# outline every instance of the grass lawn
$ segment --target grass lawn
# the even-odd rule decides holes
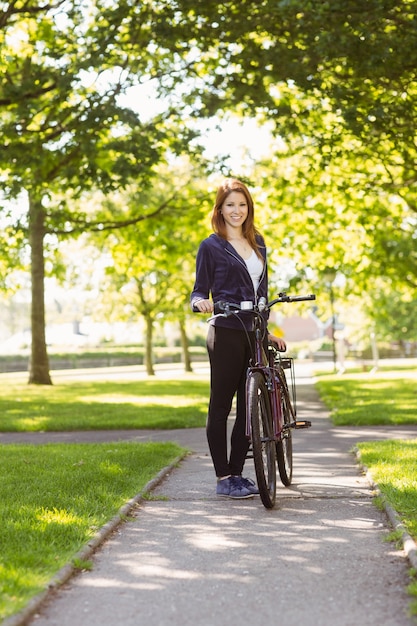
[[[98,382],[94,381],[83,382],[65,381],[49,386],[29,385],[25,382],[16,382],[12,379],[2,386],[0,397],[0,432],[56,431],[128,429],[168,429],[201,427],[205,425],[209,392],[209,383],[204,380],[196,380],[190,377],[172,380],[151,380]]]
[[[417,541],[417,490],[416,486],[417,468],[417,439],[411,440],[394,440],[360,443],[358,447],[362,463],[368,467],[373,479],[391,505],[397,512],[403,520],[409,534]]]
[[[384,372],[374,376],[367,374],[345,374],[341,376],[330,375],[319,377],[316,383],[317,388],[323,401],[331,411],[331,418],[334,424],[338,426],[403,425],[401,426],[417,425],[417,376],[406,370],[401,376],[392,377],[389,372]]]
[[[0,621],[24,607],[31,598],[44,589],[51,578],[60,568],[72,560],[74,556],[121,507],[144,487],[159,471],[186,452],[174,444],[168,443],[119,443],[91,444],[0,445]]]

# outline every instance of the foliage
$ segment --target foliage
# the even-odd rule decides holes
[[[130,7],[126,4],[101,6],[92,1],[89,5],[78,1],[69,4],[60,1],[42,6],[30,2],[20,9],[11,4],[3,15],[3,30],[1,34],[2,54],[0,65],[2,80],[0,103],[3,113],[1,125],[3,144],[1,167],[3,191],[13,197],[25,190],[40,197],[45,213],[45,232],[63,235],[83,231],[87,228],[100,230],[118,225],[115,216],[93,218],[90,205],[73,202],[93,186],[105,195],[112,190],[123,188],[134,179],[137,189],[149,189],[154,166],[166,158],[167,150],[173,155],[185,151],[199,153],[198,146],[191,141],[197,133],[183,123],[178,106],[159,113],[155,110],[138,111],[127,98],[129,90],[141,83],[155,80],[168,70],[169,59],[163,47],[157,55],[158,33],[145,25],[155,17],[144,7]],[[141,219],[147,214],[140,205],[140,210],[124,217],[123,226]],[[24,229],[29,225],[24,218],[16,225]]]
[[[417,341],[417,320],[415,315],[416,305],[415,295],[407,290],[400,291],[395,289],[390,288],[390,284],[382,281],[376,281],[375,287],[375,291],[371,292],[367,309],[369,318],[373,320],[375,331],[379,337],[394,340],[401,340],[403,344],[410,342]]]
[[[0,469],[0,500],[2,504],[0,511],[0,619],[4,619],[25,606],[31,597],[44,590],[51,579],[117,513],[120,507],[142,490],[158,472],[185,452],[173,443],[146,443],[119,442],[100,444],[85,444],[11,445],[1,446]]]
[[[135,69],[129,67],[129,56],[123,42],[126,36],[122,7],[110,6],[106,9],[91,4],[88,12],[84,2],[73,2],[70,8],[62,1],[31,12],[30,2],[22,11],[10,11],[2,36],[2,80],[1,103],[3,108],[2,133],[4,144],[2,152],[3,187],[13,197],[24,189],[42,196],[46,212],[46,231],[67,233],[75,228],[81,231],[86,224],[86,218],[72,213],[66,202],[59,206],[45,200],[68,188],[75,197],[93,185],[105,192],[123,186],[134,175],[137,184],[147,185],[153,167],[164,156],[168,144],[174,152],[183,140],[188,143],[192,135],[184,128],[174,136],[167,116],[156,115],[146,122],[130,107],[121,105],[121,96],[136,80],[137,73],[147,76],[151,60],[154,72],[158,72],[157,55],[149,50],[151,34],[143,28],[136,43],[142,54],[135,59]]]
[[[103,284],[105,296],[112,309],[111,313],[119,319],[136,319],[141,315],[146,322],[146,361],[148,374],[153,374],[152,340],[155,321],[163,322],[171,319],[182,320],[191,314],[189,303],[197,247],[204,234],[209,197],[203,187],[201,172],[192,165],[186,160],[180,168],[164,171],[155,182],[151,190],[144,192],[132,190],[124,196],[120,196],[115,203],[106,203],[109,213],[121,215],[135,206],[151,207],[164,205],[166,209],[157,221],[145,220],[133,228],[120,229],[96,239],[103,248],[109,259]],[[198,173],[201,179],[194,179]]]
[[[118,225],[113,218],[109,224],[95,218],[83,207],[77,213],[71,206],[87,189],[98,188],[105,194],[125,186],[132,178],[139,187],[149,188],[155,165],[165,158],[168,150],[172,156],[184,150],[191,151],[191,140],[196,134],[184,124],[172,126],[170,117],[179,119],[178,107],[145,119],[121,100],[127,89],[141,79],[149,80],[168,68],[165,54],[158,60],[152,30],[137,27],[141,23],[134,9],[124,4],[105,7],[77,2],[58,2],[41,6],[28,2],[21,8],[10,2],[2,16],[0,72],[1,82],[0,92],[2,149],[0,153],[0,182],[5,197],[14,198],[26,191],[29,212],[14,224],[16,230],[28,236],[31,252],[32,294],[32,352],[30,382],[50,384],[45,338],[44,285],[44,247],[47,233],[64,236],[90,229],[114,228]],[[133,212],[123,224],[132,224],[150,216]],[[129,39],[133,33],[137,54],[131,64]]]
[[[18,271],[24,269],[24,263],[20,251],[23,244],[23,238],[21,233],[17,233],[7,225],[0,235],[0,290],[7,292],[15,292],[20,286],[17,277]]]
[[[187,21],[196,26],[193,31],[201,69],[209,69],[208,73],[201,72],[187,98],[195,116],[209,116],[229,109],[244,115],[256,115],[275,125],[276,172],[268,167],[258,176],[270,190],[273,207],[287,229],[285,241],[297,249],[299,271],[306,265],[315,272],[318,284],[323,284],[320,274],[329,265],[347,276],[349,290],[366,288],[376,275],[389,275],[392,281],[415,288],[417,283],[416,232],[416,179],[415,114],[417,92],[415,85],[416,15],[414,2],[385,2],[373,0],[365,6],[357,0],[315,3],[292,0],[279,3],[269,0],[262,3],[246,0],[237,7],[236,3],[197,3],[191,12],[189,2],[178,3],[175,14],[167,16],[168,24],[183,36],[181,28]],[[182,7],[184,22],[178,19]]]
[[[160,221],[164,204],[147,211],[142,203],[120,216],[92,210],[84,191],[98,188],[105,196],[133,183],[142,195],[150,191],[162,161],[171,164],[180,153],[200,152],[198,136],[206,124],[231,114],[255,118],[273,128],[270,159],[255,166],[250,176],[270,205],[265,223],[279,263],[286,257],[285,277],[316,284],[314,290],[326,290],[325,269],[331,266],[345,283],[339,297],[369,289],[377,277],[385,277],[390,289],[400,291],[408,301],[417,284],[416,227],[417,221],[415,121],[416,99],[416,10],[415,1],[371,0],[364,5],[358,0],[323,2],[232,0],[220,4],[211,0],[143,3],[55,2],[45,5],[8,3],[1,16],[0,99],[3,148],[0,153],[0,186],[11,198],[25,189],[33,211],[14,222],[15,231],[32,235],[34,302],[42,301],[41,241],[51,246],[47,232],[62,236],[138,223],[152,215]],[[33,309],[32,318],[37,323],[33,341],[42,343],[43,310]],[[213,164],[218,172],[229,173],[223,162]]]
[[[386,176],[376,154],[370,152],[362,161],[360,155],[361,143],[345,130],[334,127],[342,121],[323,111],[303,126],[301,135],[287,136],[279,149],[275,147],[275,156],[258,164],[253,175],[261,188],[260,194],[269,206],[267,226],[269,235],[277,247],[276,258],[290,260],[293,267],[293,275],[316,283],[322,290],[326,289],[325,272],[330,267],[343,279],[344,295],[351,294],[361,295],[364,290],[371,289],[377,277],[385,277],[392,289],[413,290],[417,274],[415,237],[416,217],[411,207],[389,189],[381,189],[380,183]],[[321,138],[324,147],[318,149],[316,136]]]

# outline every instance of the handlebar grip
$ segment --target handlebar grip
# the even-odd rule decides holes
[[[219,301],[214,304],[214,314],[220,314],[224,313],[226,316],[231,314],[237,311],[243,310],[241,305],[236,303],[229,302],[223,301]]]
[[[273,306],[278,303],[287,303],[304,301],[315,300],[317,295],[311,294],[304,296],[290,296],[283,292],[278,295],[278,297],[268,303],[269,309]]]
[[[316,295],[314,294],[310,294],[306,296],[297,296],[291,297],[291,301],[305,301],[314,300],[316,299]]]
[[[214,314],[216,315],[224,312],[226,308],[227,303],[222,301],[221,301],[214,303]]]
[[[240,310],[240,306],[241,305],[230,302],[223,301],[219,301],[215,303],[214,304],[214,312],[215,314],[226,313],[226,314],[231,312]]]

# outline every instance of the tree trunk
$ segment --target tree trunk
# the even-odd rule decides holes
[[[145,314],[146,326],[145,351],[145,362],[147,375],[151,376],[155,375],[153,364],[153,350],[152,346],[153,336],[153,320],[151,316]]]
[[[29,384],[52,384],[49,371],[49,362],[46,345],[45,328],[45,305],[44,282],[44,237],[45,233],[44,212],[40,198],[29,194],[29,240],[31,251],[31,333],[32,337],[31,346],[31,355],[29,377]]]
[[[193,372],[192,368],[190,355],[189,348],[188,337],[187,337],[185,320],[181,319],[179,322],[180,331],[181,343],[183,354],[183,358],[184,368],[185,372]]]

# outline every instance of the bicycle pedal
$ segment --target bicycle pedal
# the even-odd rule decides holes
[[[310,428],[312,425],[311,421],[303,420],[299,420],[301,421],[296,421],[295,424],[294,428],[297,429],[303,429]]]

